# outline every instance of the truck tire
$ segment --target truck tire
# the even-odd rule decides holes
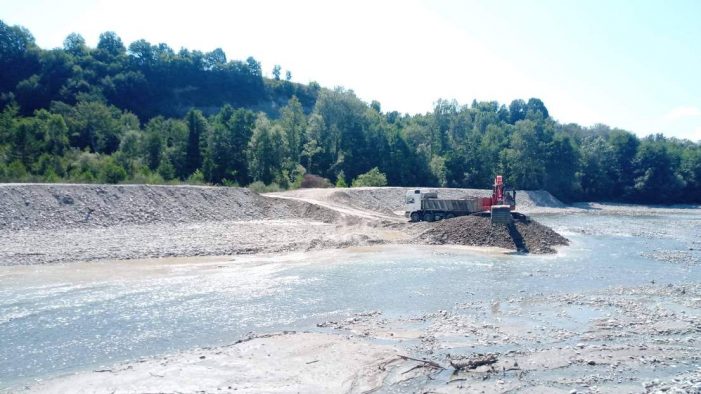
[[[411,223],[412,222],[417,222],[421,221],[421,215],[417,212],[412,212],[410,216]]]
[[[448,213],[445,217],[445,219],[451,219],[455,217],[455,215],[451,213]]]
[[[424,220],[428,222],[434,222],[435,220],[435,216],[431,213],[426,213],[424,216]]]

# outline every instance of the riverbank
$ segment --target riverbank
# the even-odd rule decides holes
[[[381,310],[367,310],[329,321],[315,317],[313,331],[253,332],[228,345],[192,349],[113,364],[104,364],[85,371],[36,382],[22,391],[56,393],[76,391],[100,393],[173,392],[366,392],[382,388],[402,391],[461,392],[465,390],[493,393],[516,391],[613,392],[698,392],[701,388],[701,344],[698,339],[701,304],[701,285],[697,282],[664,282],[637,286],[618,286],[571,292],[508,291],[506,296],[476,297],[468,293],[450,300],[450,309],[421,310],[401,316]],[[98,272],[110,269],[113,280],[127,287],[130,282],[157,281],[192,275],[207,283],[212,274],[224,281],[246,274],[245,292],[270,293],[270,286],[288,287],[277,272],[290,266],[315,267],[332,260],[345,259],[343,251],[326,251],[309,254],[289,254],[280,259],[250,257],[240,260],[214,258],[137,261],[117,263],[114,272],[107,264],[81,263],[77,265],[48,266],[33,278],[58,275],[75,286],[103,280]],[[486,364],[460,368],[473,360],[488,360]],[[453,249],[454,256],[471,257],[471,252]],[[7,267],[20,275],[32,267]],[[366,254],[382,252],[378,249],[357,251]]]

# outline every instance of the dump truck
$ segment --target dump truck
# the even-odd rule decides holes
[[[506,188],[503,183],[503,178],[499,175],[495,179],[491,197],[466,197],[458,199],[441,199],[436,192],[419,189],[408,190],[405,197],[405,216],[413,222],[424,221],[432,222],[434,221],[473,214],[489,212],[492,224],[509,224],[512,219],[511,211],[515,210],[516,198],[515,190]]]

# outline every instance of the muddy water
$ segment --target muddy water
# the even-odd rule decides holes
[[[234,257],[110,262],[26,267],[0,267],[0,389],[78,370],[95,369],[121,361],[203,346],[214,346],[233,342],[250,332],[266,332],[280,330],[317,330],[316,323],[341,319],[357,312],[380,310],[385,317],[403,319],[455,308],[456,304],[487,303],[493,306],[484,319],[491,314],[508,315],[509,306],[498,301],[516,297],[584,293],[622,286],[638,286],[653,283],[701,283],[701,215],[697,210],[682,214],[624,216],[599,214],[542,216],[536,218],[567,236],[573,242],[554,256],[509,255],[455,248],[433,248],[418,246],[394,246],[269,257]],[[515,328],[548,323],[564,329],[584,324],[603,312],[577,305],[557,316],[546,305],[531,305],[535,319],[513,318]]]

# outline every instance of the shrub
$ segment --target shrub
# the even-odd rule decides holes
[[[333,187],[333,184],[327,179],[317,175],[311,174],[305,174],[300,185],[301,188],[326,188]]]
[[[367,186],[374,187],[387,186],[387,181],[385,173],[380,172],[378,168],[375,167],[366,173],[360,175],[355,179],[353,180],[352,185],[354,187],[360,187]]]
[[[257,193],[261,193],[278,192],[282,190],[277,183],[273,182],[271,184],[267,185],[260,181],[256,181],[248,185],[249,189]]]
[[[5,169],[6,174],[6,178],[10,181],[21,181],[27,178],[28,174],[26,169],[24,165],[19,160],[15,160],[8,165],[6,171]]]
[[[107,183],[116,184],[123,181],[127,178],[127,174],[124,168],[112,160],[108,160],[103,166],[101,170],[99,179]]]
[[[334,185],[338,188],[346,188],[349,186],[348,185],[345,179],[345,175],[343,171],[341,170],[337,177],[336,185]]]
[[[142,184],[164,184],[168,183],[156,172],[151,172],[146,168],[139,171],[129,180],[125,183]]]
[[[199,185],[203,185],[206,184],[203,173],[198,169],[187,178],[186,183],[191,184]]]
[[[238,188],[239,186],[239,184],[234,180],[230,180],[226,178],[225,178],[223,179],[222,180],[222,185],[228,187],[234,187]]]

